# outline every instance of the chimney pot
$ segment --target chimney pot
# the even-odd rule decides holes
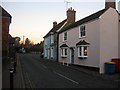
[[[53,23],[53,27],[54,27],[58,24],[57,23],[55,20]]]
[[[73,10],[71,6],[67,11],[67,23],[74,23],[75,21],[75,17],[76,11],[74,11],[74,8]]]
[[[105,0],[105,9],[107,9],[111,7],[115,9],[116,9],[116,4],[115,0]]]

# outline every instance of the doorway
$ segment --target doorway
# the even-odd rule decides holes
[[[70,48],[70,63],[73,64],[74,64],[74,48]]]

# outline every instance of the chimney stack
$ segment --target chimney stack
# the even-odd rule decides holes
[[[57,23],[55,20],[53,23],[53,27],[54,27],[58,24]]]
[[[111,7],[115,9],[116,9],[116,4],[115,0],[105,0],[105,9],[107,9]]]
[[[67,23],[74,23],[75,21],[75,17],[76,11],[74,11],[74,8],[73,10],[71,6],[67,11]]]

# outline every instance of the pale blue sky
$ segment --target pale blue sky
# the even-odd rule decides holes
[[[26,39],[27,37],[32,41],[36,43],[38,43],[42,40],[43,40],[44,35],[46,35],[48,31],[52,28],[54,20],[55,21],[59,22],[58,23],[67,18],[66,15],[66,2],[65,4],[64,0],[51,0],[51,2],[47,0],[41,1],[43,0],[22,0],[18,1],[14,0],[3,0],[1,4],[4,8],[5,9],[12,15],[12,22],[10,26],[10,33],[13,37],[17,36],[21,37],[21,40],[23,40],[23,35],[24,35]],[[82,18],[91,14],[104,8],[104,1],[106,0],[66,0],[71,2],[72,3],[68,4],[68,7],[73,7],[74,10],[76,10],[76,21],[80,20]],[[120,0],[116,0],[117,2]]]

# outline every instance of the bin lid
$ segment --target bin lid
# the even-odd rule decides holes
[[[112,60],[120,60],[120,58],[112,58]]]
[[[117,64],[114,62],[105,62],[105,64]]]

